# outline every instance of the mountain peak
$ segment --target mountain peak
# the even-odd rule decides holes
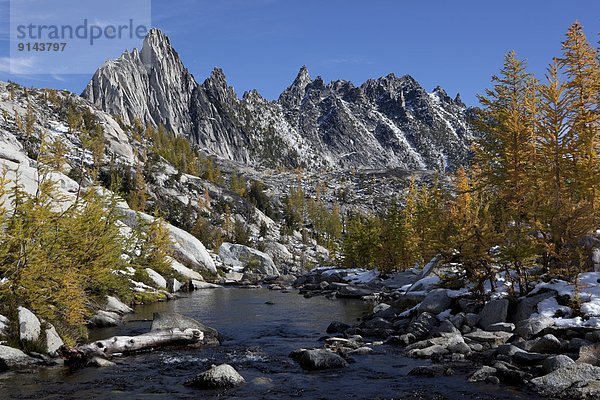
[[[281,94],[279,98],[279,102],[285,106],[283,107],[290,109],[294,109],[298,107],[302,101],[305,95],[307,87],[313,82],[311,78],[307,67],[304,64],[300,69],[295,79],[291,85]]]

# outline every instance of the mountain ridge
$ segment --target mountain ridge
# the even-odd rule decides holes
[[[179,135],[184,135],[205,151],[233,161],[270,167],[339,168],[370,168],[447,169],[462,164],[468,158],[471,133],[466,117],[467,109],[458,96],[453,101],[440,86],[429,93],[408,75],[397,77],[393,74],[369,80],[358,86],[348,81],[338,80],[326,84],[320,76],[312,79],[306,66],[302,66],[292,84],[284,90],[277,100],[266,100],[254,89],[239,97],[227,81],[223,71],[218,67],[200,84],[187,69],[166,35],[154,28],[145,39],[142,49],[124,53],[116,60],[109,61],[99,68],[81,95],[101,109],[119,117],[127,125],[137,120],[155,126],[162,125]]]

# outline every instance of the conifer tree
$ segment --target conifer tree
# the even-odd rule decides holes
[[[566,39],[563,43],[563,57],[558,60],[558,64],[562,69],[566,78],[565,89],[570,111],[569,126],[569,135],[573,140],[573,159],[577,184],[571,189],[580,196],[580,201],[587,203],[589,213],[595,217],[598,224],[598,193],[600,186],[600,114],[598,108],[600,88],[600,62],[598,58],[598,52],[588,41],[579,22],[575,22],[568,30]]]

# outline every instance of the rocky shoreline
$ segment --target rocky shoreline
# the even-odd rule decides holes
[[[345,361],[353,354],[370,354],[374,346],[385,345],[399,346],[408,357],[432,360],[432,364],[415,368],[410,374],[422,376],[453,375],[455,370],[467,370],[469,382],[483,382],[494,385],[502,384],[526,388],[543,396],[566,399],[594,399],[600,397],[600,331],[595,316],[568,318],[574,311],[566,305],[570,300],[564,289],[566,284],[556,281],[538,285],[529,296],[510,298],[503,293],[496,293],[485,301],[466,288],[452,289],[446,288],[435,263],[422,270],[413,270],[388,276],[378,276],[371,271],[324,268],[314,270],[296,281],[296,285],[304,296],[351,297],[374,301],[373,312],[353,326],[337,321],[332,322],[328,328],[324,348],[309,351],[326,352],[341,356],[343,362],[333,363],[334,367],[345,367]],[[320,369],[329,362],[317,360],[312,363],[304,362],[307,369]],[[593,308],[595,286],[588,284],[587,290],[593,292],[588,303],[582,305],[582,309]],[[587,273],[588,281],[600,283],[600,273]],[[314,354],[306,360],[317,358]]]
[[[317,268],[297,278],[290,275],[271,276],[248,274],[232,283],[238,289],[263,287],[271,290],[290,291],[295,287],[304,297],[354,298],[373,302],[373,311],[352,325],[334,320],[329,326],[321,348],[298,349],[289,355],[304,370],[319,370],[347,367],[357,355],[375,357],[387,346],[397,347],[408,357],[431,360],[431,364],[415,367],[408,375],[427,377],[467,375],[470,382],[520,387],[546,397],[568,399],[593,399],[600,395],[600,329],[590,324],[596,320],[589,316],[577,326],[564,326],[565,319],[573,310],[568,310],[566,294],[556,285],[542,285],[528,296],[514,299],[499,294],[484,301],[466,288],[448,289],[435,265],[423,270],[411,270],[386,276],[374,271],[356,269]],[[0,345],[0,370],[33,370],[45,366],[60,365],[62,360],[53,357],[62,344],[54,339],[51,327],[21,309],[20,332],[23,338],[36,336],[48,341],[48,355],[23,351]],[[213,388],[222,381],[225,388],[243,383],[228,366],[218,366],[186,384],[191,386]],[[108,298],[106,306],[96,315],[110,314],[120,319],[133,310],[115,298]],[[110,366],[109,360],[97,360],[89,365]],[[179,316],[169,324],[180,328],[176,319],[191,320]],[[215,341],[206,344],[219,344]]]

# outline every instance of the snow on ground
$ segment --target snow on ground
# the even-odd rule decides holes
[[[538,305],[538,310],[541,315],[553,317],[557,326],[565,328],[576,327],[585,327],[600,328],[600,272],[586,272],[578,275],[577,286],[562,280],[554,279],[549,282],[538,284],[531,294],[537,293],[544,289],[550,289],[556,291],[559,296],[566,296],[573,300],[579,300],[580,304],[580,311],[583,317],[568,318],[554,317],[559,310],[565,315],[569,315],[573,312],[569,307],[559,306],[555,298],[546,299]]]
[[[559,305],[557,300],[553,297],[546,299],[541,302],[537,304],[538,314],[543,316],[552,318],[560,312],[564,316],[570,316],[573,311],[570,307],[564,306]]]

